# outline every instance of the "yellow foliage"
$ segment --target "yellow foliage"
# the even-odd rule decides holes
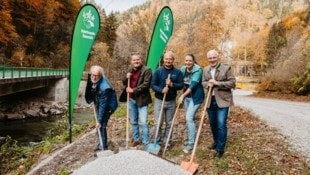
[[[292,27],[296,26],[300,26],[302,25],[302,21],[307,20],[307,16],[309,12],[309,9],[302,9],[304,10],[300,10],[293,13],[287,17],[283,20],[283,25],[284,23],[285,28],[289,30],[293,28]]]

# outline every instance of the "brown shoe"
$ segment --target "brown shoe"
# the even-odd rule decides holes
[[[135,147],[139,145],[141,143],[138,141],[132,141],[130,145],[131,147]]]

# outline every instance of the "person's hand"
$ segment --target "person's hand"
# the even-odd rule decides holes
[[[208,82],[208,86],[210,87],[214,87],[213,86],[218,84],[218,82],[214,79],[210,79]]]
[[[130,79],[132,74],[133,73],[127,73],[126,76],[127,79]]]
[[[170,78],[167,78],[166,81],[166,85],[170,87],[172,87],[172,82]]]
[[[184,99],[184,95],[181,95],[178,99],[178,104],[181,104],[182,103]]]
[[[127,93],[133,93],[133,89],[129,87],[127,87],[126,90]]]
[[[169,89],[167,86],[165,86],[162,91],[163,94],[167,94]]]
[[[100,127],[101,129],[101,124],[97,122],[95,127],[99,129]]]

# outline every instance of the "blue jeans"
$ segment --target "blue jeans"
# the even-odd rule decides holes
[[[159,124],[159,130],[157,138],[156,139],[158,143],[161,140],[162,136],[162,127],[164,121],[166,126],[164,132],[164,143],[166,143],[168,137],[169,131],[171,127],[172,121],[176,108],[176,101],[174,100],[170,100],[172,101],[165,101],[164,103],[163,110],[162,114],[161,121]],[[159,117],[160,112],[162,104],[163,101],[159,99],[155,98],[154,106],[155,122],[155,128],[154,132],[156,135],[156,130],[158,125]],[[170,143],[172,139],[172,137],[171,135],[169,142]]]
[[[198,104],[194,105],[193,100],[191,97],[186,97],[184,101],[184,104],[186,112],[186,121],[188,133],[188,138],[187,147],[193,148],[195,142],[196,132],[195,116],[201,104]]]
[[[142,143],[145,145],[149,144],[149,137],[148,118],[148,106],[140,106],[140,107],[136,105],[136,101],[130,97],[129,104],[130,122],[132,127],[131,132],[132,130],[132,136],[134,141],[138,141],[140,140],[139,121],[140,119],[140,123],[142,132]]]
[[[229,108],[230,107],[226,107],[222,108],[218,107],[218,106],[214,96],[213,98],[212,96],[210,108],[207,109],[210,125],[213,136],[213,139],[216,146],[216,150],[219,151],[224,152],[225,147],[227,139],[227,119]]]

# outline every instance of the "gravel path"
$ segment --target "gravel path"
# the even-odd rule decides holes
[[[109,155],[105,156],[105,155],[99,157],[95,160],[86,164],[79,169],[73,172],[73,175],[84,175],[88,174],[95,175],[126,175],[124,174],[131,175],[158,175],[162,174],[169,175],[190,175],[185,171],[178,165],[174,164],[156,156],[144,151],[136,150],[125,150],[113,155]]]
[[[234,101],[236,106],[239,106],[250,111],[261,119],[269,124],[269,125],[279,129],[280,133],[288,138],[293,148],[297,149],[300,152],[306,157],[310,158],[310,123],[310,103],[286,101],[282,100],[269,99],[263,98],[259,98],[248,96],[253,93],[251,91],[241,90],[234,90]]]

